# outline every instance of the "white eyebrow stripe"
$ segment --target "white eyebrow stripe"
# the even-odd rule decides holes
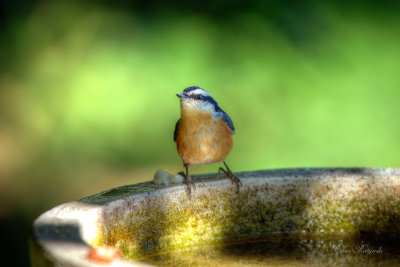
[[[199,95],[207,96],[211,96],[211,95],[202,89],[198,88],[200,89],[196,89],[189,92],[188,93],[189,96],[198,94]]]

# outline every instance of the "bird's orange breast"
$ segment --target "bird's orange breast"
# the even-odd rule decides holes
[[[176,137],[177,148],[178,152],[184,163],[191,165],[202,164],[209,164],[223,161],[229,153],[233,145],[233,133],[229,128],[225,121],[221,118],[213,118],[211,112],[196,111],[189,114],[182,113],[181,120],[178,126],[177,139]]]

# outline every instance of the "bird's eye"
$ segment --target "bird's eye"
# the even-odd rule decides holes
[[[194,95],[194,99],[197,100],[201,100],[202,98],[202,96],[200,95]]]

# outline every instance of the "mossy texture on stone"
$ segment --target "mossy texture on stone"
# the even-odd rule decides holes
[[[308,169],[288,172],[256,172],[239,174],[243,184],[238,195],[226,179],[221,179],[220,176],[195,178],[197,188],[189,199],[184,186],[158,187],[151,184],[142,184],[116,189],[82,200],[87,202],[104,204],[102,232],[93,245],[106,244],[121,248],[125,256],[129,257],[155,249],[166,249],[206,244],[220,244],[232,240],[259,237],[263,238],[274,235],[289,235],[294,237],[317,238],[335,237],[356,239],[360,237],[400,239],[400,182],[398,173],[390,173],[368,169],[313,170]]]

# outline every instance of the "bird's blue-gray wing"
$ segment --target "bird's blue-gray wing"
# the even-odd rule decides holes
[[[174,133],[174,141],[176,141],[178,132],[178,127],[181,119],[179,119],[176,123]]]
[[[221,110],[222,112],[222,117],[224,121],[225,121],[232,132],[235,133],[235,129],[233,123],[233,122],[229,116],[228,114]]]

